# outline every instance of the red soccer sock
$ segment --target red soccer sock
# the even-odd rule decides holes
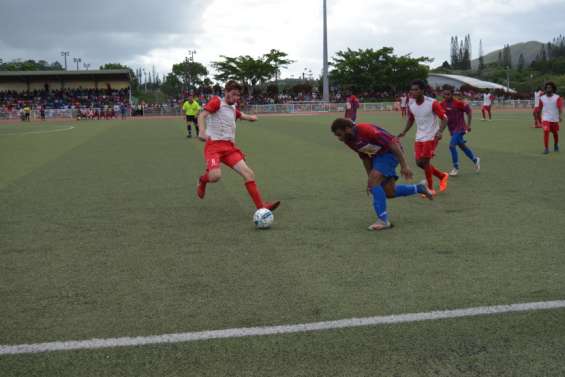
[[[439,170],[432,165],[431,164],[429,165],[432,170],[432,174],[436,177],[440,179],[444,178],[445,173]]]
[[[246,188],[254,203],[257,209],[259,209],[263,207],[263,202],[255,181],[249,181],[245,183]]]
[[[554,145],[558,145],[559,137],[558,132],[556,131],[553,132],[554,141]]]
[[[433,170],[431,165],[429,165],[424,169],[428,188],[431,190],[433,190]]]
[[[549,131],[544,131],[544,143],[545,149],[548,149],[549,137]]]

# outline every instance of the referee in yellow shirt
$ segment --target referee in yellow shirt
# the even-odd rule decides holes
[[[199,133],[199,128],[197,122],[197,116],[201,108],[198,102],[194,100],[192,95],[189,95],[187,99],[183,104],[182,108],[186,116],[187,128],[187,137],[190,138],[192,137],[192,132],[191,123],[193,123],[195,127],[196,131],[196,137]]]

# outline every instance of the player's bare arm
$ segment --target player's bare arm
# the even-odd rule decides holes
[[[399,143],[394,142],[396,143],[391,143],[389,147],[391,151],[395,156],[399,162],[401,169],[401,174],[405,179],[409,180],[413,178],[413,173],[409,167],[406,160],[404,153],[401,148]]]
[[[412,117],[409,117],[409,118],[407,121],[405,128],[398,136],[399,137],[403,137],[406,135],[413,125],[415,121],[416,120]]]
[[[436,134],[436,139],[439,140],[442,138],[442,134],[447,126],[448,119],[447,121],[447,116],[442,117],[444,118],[440,118],[440,125],[439,129]]]
[[[242,112],[241,113],[240,119],[253,122],[256,121],[257,121],[258,117],[255,115],[246,114]]]
[[[199,127],[200,127],[198,136],[199,140],[204,141],[206,141],[207,136],[206,133],[206,119],[210,114],[208,111],[204,110],[198,116],[198,121]]]

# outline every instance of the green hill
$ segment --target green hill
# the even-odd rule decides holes
[[[544,44],[540,42],[536,41],[530,41],[515,44],[510,46],[511,50],[512,63],[513,67],[517,66],[519,57],[522,52],[527,66],[534,60]],[[493,63],[497,62],[499,53],[503,49],[498,49],[500,50],[493,51],[485,55],[484,56],[484,63],[486,64]],[[474,59],[471,63],[472,69],[478,69],[478,59]]]

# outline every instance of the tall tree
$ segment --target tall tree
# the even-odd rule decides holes
[[[524,69],[525,65],[525,58],[523,54],[524,53],[520,53],[517,65],[517,69],[520,71],[522,71]]]
[[[271,65],[274,69],[275,82],[278,82],[278,77],[280,73],[280,68],[284,68],[295,61],[288,59],[288,54],[284,52],[275,49],[271,49],[268,53],[264,55],[264,59],[266,63]]]
[[[409,55],[401,56],[394,55],[392,47],[384,47],[378,50],[368,49],[338,51],[332,59],[330,77],[333,83],[343,89],[361,92],[383,91],[390,90],[395,91],[407,88],[410,82],[417,78],[427,78],[428,67],[422,64],[432,61],[427,57],[413,58]]]
[[[184,88],[190,91],[194,89],[202,84],[204,78],[208,75],[208,71],[203,64],[185,59],[184,61],[173,65],[172,70],[172,74],[176,76],[177,80],[183,83]]]
[[[485,67],[484,60],[484,54],[482,42],[482,38],[479,43],[479,59],[478,64],[479,62],[478,68],[480,73],[484,68]]]

